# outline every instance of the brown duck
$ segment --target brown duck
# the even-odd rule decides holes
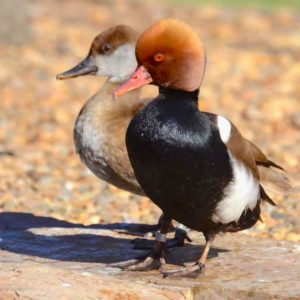
[[[127,150],[125,144],[125,136],[126,130],[130,122],[139,110],[147,104],[149,99],[140,99],[140,90],[133,91],[121,97],[120,101],[116,101],[113,97],[114,90],[122,83],[128,79],[130,75],[134,72],[137,66],[135,55],[135,45],[138,35],[133,29],[125,25],[119,25],[104,31],[93,40],[90,50],[86,58],[72,69],[57,75],[57,79],[65,79],[88,75],[108,77],[106,83],[99,89],[97,93],[88,100],[81,110],[76,121],[74,131],[74,141],[76,150],[84,164],[99,178],[117,187],[138,195],[145,195],[137,181],[128,158]],[[169,242],[169,247],[173,246],[182,245],[187,237],[184,226],[179,226],[176,231],[175,238]],[[159,225],[148,226],[147,225],[136,228],[137,231],[154,231],[159,228]],[[151,244],[144,240],[136,240],[136,248],[146,248],[151,247]]]

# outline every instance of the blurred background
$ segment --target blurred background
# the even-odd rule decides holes
[[[265,223],[259,223],[252,229],[240,234],[300,241],[300,77],[300,1],[249,1],[221,0],[217,1],[139,0],[0,0],[0,105],[1,109],[0,124],[0,211],[28,212],[41,216],[50,216],[72,222],[85,224],[119,222],[135,222],[156,223],[160,211],[148,199],[135,196],[101,182],[82,165],[74,150],[72,135],[75,119],[85,102],[104,83],[103,79],[95,77],[83,77],[62,82],[56,81],[55,75],[73,66],[86,56],[93,38],[103,30],[113,25],[124,23],[132,26],[141,32],[156,20],[166,17],[178,18],[190,23],[205,41],[208,59],[206,75],[201,88],[200,108],[229,117],[247,138],[254,142],[271,158],[287,170],[292,180],[293,189],[289,195],[284,197],[273,197],[279,207],[264,206],[262,217]],[[144,96],[155,96],[156,88],[146,88],[143,92]]]

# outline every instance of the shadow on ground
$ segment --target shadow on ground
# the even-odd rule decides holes
[[[41,258],[63,261],[98,263],[106,264],[131,259],[146,253],[148,253],[144,250],[134,250],[132,240],[125,232],[128,231],[131,235],[139,229],[142,224],[126,223],[102,224],[86,226],[59,220],[49,217],[43,217],[37,216],[27,213],[17,213],[8,212],[4,213],[0,213],[0,249],[19,254]],[[187,262],[194,261],[198,258],[204,246],[191,244],[187,244],[183,247],[172,249],[169,256],[169,262],[180,265]],[[213,248],[210,253],[210,258],[218,256],[218,253],[228,251],[224,249]],[[149,229],[155,227],[149,225]]]

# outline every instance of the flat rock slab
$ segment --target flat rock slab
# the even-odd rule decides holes
[[[177,299],[300,299],[300,243],[262,239],[256,239],[240,234],[228,234],[217,238],[208,261],[205,276],[197,279],[181,278],[162,278],[158,271],[130,272],[105,266],[105,264],[133,258],[146,252],[133,249],[132,241],[136,236],[127,232],[136,230],[136,224],[120,224],[84,226],[54,219],[19,213],[1,213],[0,218],[0,246],[1,250],[0,263],[0,299],[56,299]],[[203,240],[200,233],[192,233],[193,243],[180,248],[172,249],[167,259],[170,269],[196,260],[203,248]]]

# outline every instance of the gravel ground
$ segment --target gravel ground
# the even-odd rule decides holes
[[[104,79],[89,77],[60,82],[55,81],[56,74],[67,69],[86,56],[92,38],[107,27],[121,23],[126,23],[141,31],[156,20],[165,17],[175,17],[184,20],[193,26],[203,38],[206,44],[208,60],[207,71],[201,90],[200,106],[204,110],[220,113],[229,118],[239,127],[244,136],[256,143],[270,158],[284,167],[290,175],[293,189],[289,195],[273,197],[279,207],[264,206],[262,217],[265,222],[242,234],[300,241],[300,164],[300,84],[300,13],[287,10],[262,11],[257,9],[238,9],[210,6],[176,6],[167,2],[141,1],[51,0],[24,0],[22,9],[17,12],[22,15],[22,31],[11,30],[9,35],[2,35],[0,46],[1,63],[0,78],[1,117],[0,124],[0,210],[31,213],[84,224],[118,222],[156,222],[160,212],[148,199],[135,196],[99,181],[82,165],[74,150],[72,139],[72,132],[75,118],[86,100],[102,85]],[[156,88],[145,88],[144,96],[156,95]]]

